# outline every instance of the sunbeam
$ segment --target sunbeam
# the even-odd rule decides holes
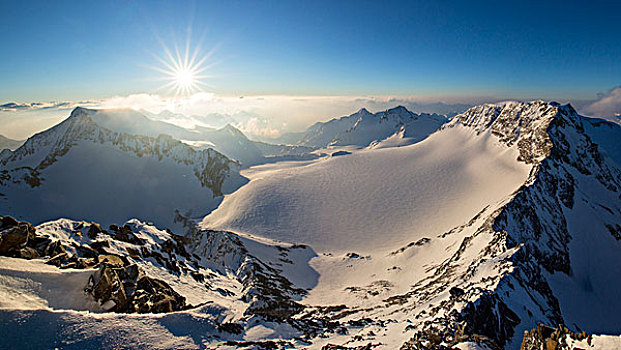
[[[187,95],[202,91],[208,85],[204,80],[210,77],[210,75],[203,74],[214,65],[207,62],[215,50],[210,51],[205,54],[201,55],[201,47],[199,43],[192,49],[189,35],[182,54],[177,44],[174,45],[174,52],[166,45],[160,41],[162,45],[162,54],[154,56],[160,66],[148,66],[153,70],[163,74],[158,80],[166,82],[156,90],[167,90],[177,95]]]

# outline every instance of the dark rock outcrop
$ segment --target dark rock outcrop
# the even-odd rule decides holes
[[[187,308],[185,298],[176,292],[164,281],[148,277],[135,263],[125,266],[111,265],[103,262],[98,270],[90,278],[84,292],[91,294],[107,311],[113,311],[123,313],[163,313],[177,311]]]
[[[584,331],[579,333],[570,331],[567,327],[560,325],[556,328],[550,327],[539,322],[536,327],[529,331],[525,331],[520,350],[569,350],[570,346],[566,343],[569,339],[578,340],[582,340],[586,339],[588,344],[591,345],[591,335],[587,335]]]
[[[7,216],[5,217],[0,217],[0,255],[12,256],[16,255],[20,255],[20,251],[27,246],[28,242],[34,238],[35,229],[31,224],[24,222],[19,222],[11,217]]]

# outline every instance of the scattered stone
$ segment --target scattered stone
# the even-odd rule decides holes
[[[127,225],[120,226],[112,224],[109,228],[113,233],[113,238],[117,240],[133,244],[140,245],[146,244],[142,240],[133,233],[131,229],[132,228]]]
[[[35,259],[40,257],[39,253],[34,249],[30,247],[26,246],[26,247],[22,248],[18,251],[12,251],[11,254],[12,257],[20,258],[25,259]]]
[[[121,257],[116,255],[110,254],[102,254],[98,256],[98,258],[100,262],[105,263],[116,266],[123,266],[127,264],[128,263],[126,259],[125,260]]]

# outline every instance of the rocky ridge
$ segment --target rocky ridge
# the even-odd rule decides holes
[[[232,233],[223,231],[196,231],[195,235],[202,237],[200,244],[184,236],[177,235],[168,230],[163,231],[134,219],[121,226],[111,225],[109,229],[102,229],[98,224],[61,219],[34,227],[28,223],[18,221],[10,217],[0,217],[0,255],[26,259],[45,259],[47,264],[54,265],[61,269],[94,269],[83,289],[97,301],[103,310],[124,313],[157,313],[184,310],[196,307],[188,304],[182,293],[191,291],[198,303],[213,302],[222,299],[240,300],[244,303],[247,315],[257,315],[270,320],[284,320],[302,307],[294,301],[307,292],[295,287],[272,266],[249,253],[240,239]],[[279,247],[272,248],[286,258],[289,249],[308,249],[304,247]],[[182,285],[186,288],[176,291],[177,287]],[[171,284],[165,281],[178,281]],[[197,290],[201,297],[196,298]]]
[[[480,132],[492,132],[508,145],[516,145],[520,152],[520,161],[535,164],[528,181],[503,205],[496,211],[489,213],[475,232],[464,239],[461,247],[445,265],[438,268],[436,280],[421,289],[426,289],[443,280],[460,281],[465,295],[480,294],[478,298],[468,303],[457,313],[444,317],[444,329],[451,324],[465,326],[470,333],[483,335],[491,339],[499,346],[515,346],[522,330],[537,322],[556,324],[566,324],[558,292],[550,282],[550,274],[561,273],[569,276],[582,267],[572,266],[571,240],[586,233],[571,227],[568,223],[576,213],[573,209],[577,202],[590,203],[590,209],[595,212],[591,226],[592,232],[602,239],[613,236],[620,219],[621,207],[619,191],[621,187],[621,172],[615,163],[603,156],[598,147],[584,131],[583,120],[570,106],[535,101],[530,103],[509,103],[476,107],[458,116],[446,128],[460,124],[471,127]],[[492,274],[488,277],[492,283],[482,290],[473,290],[470,286],[485,261],[496,261],[497,274]],[[464,273],[456,276],[452,266],[469,266]],[[443,308],[448,311],[455,306],[457,298],[451,298]],[[481,246],[472,243],[479,238],[488,242]],[[464,261],[463,256],[478,256],[470,262]],[[423,331],[430,329],[431,325],[423,327]]]

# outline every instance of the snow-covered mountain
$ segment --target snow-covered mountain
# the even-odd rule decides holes
[[[33,136],[14,152],[3,152],[0,161],[1,176],[0,181],[0,212],[37,223],[61,217],[94,220],[106,225],[135,217],[151,220],[166,227],[180,227],[174,221],[176,211],[189,215],[203,215],[216,207],[221,200],[223,193],[230,192],[245,182],[237,172],[238,164],[213,149],[197,150],[166,135],[153,136],[150,130],[145,130],[146,136],[111,129],[130,131],[139,126],[121,123],[108,114],[77,107],[65,121],[48,130]]]
[[[238,160],[241,164],[242,168],[246,168],[261,163],[272,162],[280,157],[303,158],[313,149],[309,147],[273,144],[250,140],[238,129],[229,124],[219,129],[214,129],[197,126],[194,130],[199,134],[190,139],[182,139],[187,143],[197,147],[212,147],[222,153],[233,159]]]
[[[204,219],[202,226],[258,234],[274,239],[308,244],[320,254],[311,264],[320,273],[319,283],[303,301],[312,305],[346,305],[333,312],[327,312],[321,317],[338,320],[344,326],[368,319],[362,329],[349,328],[349,335],[329,337],[329,342],[360,346],[380,342],[387,348],[415,348],[418,342],[426,344],[439,336],[449,345],[458,336],[480,334],[509,349],[518,348],[524,331],[533,327],[535,323],[560,324],[590,332],[619,333],[618,318],[621,308],[616,295],[621,270],[616,267],[621,255],[621,206],[618,149],[621,136],[616,125],[579,116],[571,107],[538,101],[526,103],[511,102],[477,106],[460,115],[419,144],[398,148],[365,150],[297,167],[267,168],[246,173],[251,182],[225,198],[221,206]]]
[[[10,139],[2,135],[0,135],[0,150],[6,149],[13,150],[17,148],[23,144],[25,142],[22,140],[16,140]]]
[[[489,104],[473,107],[412,142],[397,142],[409,132],[406,122],[391,131],[380,124],[408,117],[403,108],[388,110],[383,121],[363,110],[350,120],[335,119],[328,129],[319,124],[308,139],[313,147],[356,145],[333,156],[296,162],[275,162],[240,171],[250,181],[224,197],[222,203],[196,226],[193,217],[177,216],[189,235],[182,237],[135,219],[105,231],[91,228],[95,225],[69,220],[54,220],[31,229],[25,224],[2,218],[0,254],[12,256],[45,255],[61,246],[74,256],[49,260],[63,267],[87,267],[79,270],[53,268],[39,260],[1,258],[0,317],[5,324],[20,324],[8,338],[13,345],[29,339],[26,330],[51,322],[73,331],[47,333],[36,345],[42,347],[122,346],[144,348],[451,349],[518,349],[523,338],[528,350],[549,340],[603,348],[621,344],[621,337],[588,336],[580,332],[619,334],[621,275],[621,128],[611,122],[581,117],[571,106],[535,101]],[[150,315],[99,314],[74,311],[126,305],[127,297],[136,308],[154,309],[146,300],[165,298],[176,312]],[[110,297],[100,285],[103,276],[117,276],[119,288]],[[134,263],[158,289],[137,287]],[[52,291],[56,288],[85,302],[78,308]],[[105,272],[109,254],[120,256],[120,266]],[[536,322],[558,326],[559,331],[540,326]],[[86,284],[89,295],[75,293]],[[329,135],[354,120],[344,131]],[[193,306],[182,305],[180,296]]]
[[[286,135],[287,139],[301,145],[319,148],[330,146],[337,146],[352,145],[362,147],[368,146],[373,142],[378,143],[391,136],[400,138],[400,144],[411,144],[420,141],[435,131],[447,121],[446,117],[435,114],[420,114],[412,113],[402,106],[390,109],[373,114],[364,108],[353,114],[326,122],[318,122],[311,126],[303,133]]]
[[[311,148],[299,146],[273,145],[250,140],[238,129],[229,124],[221,128],[213,128],[201,126],[195,126],[189,129],[159,120],[153,120],[139,112],[131,110],[99,110],[93,112],[93,120],[100,125],[113,131],[137,135],[144,135],[154,137],[164,134],[198,148],[212,148],[230,158],[239,162],[242,168],[269,161],[272,157],[288,155],[293,156],[300,156],[312,150]]]

